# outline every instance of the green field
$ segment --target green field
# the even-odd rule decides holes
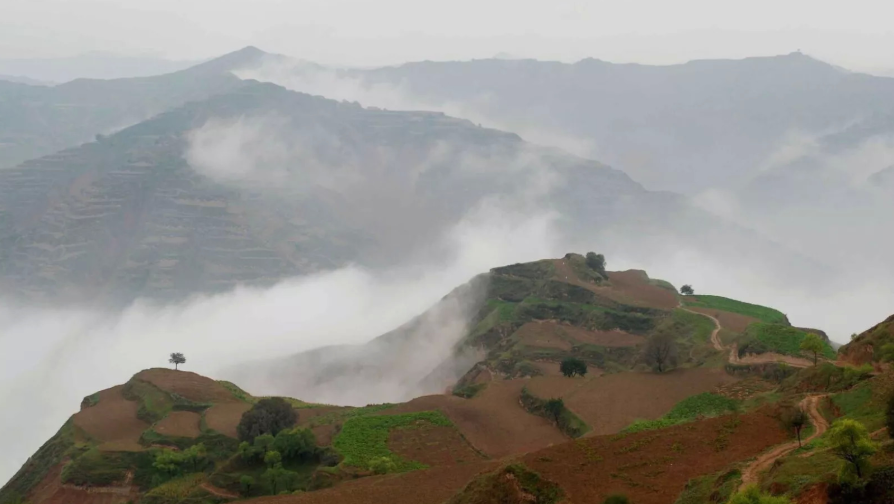
[[[622,431],[626,433],[630,433],[663,428],[695,420],[698,416],[713,417],[737,411],[742,402],[712,393],[701,393],[685,399],[676,404],[672,410],[657,420],[637,420]]]
[[[367,469],[374,460],[382,458],[387,458],[394,462],[394,472],[402,472],[425,468],[425,464],[403,459],[389,450],[387,446],[390,430],[398,428],[409,428],[421,422],[442,426],[452,426],[450,420],[440,412],[434,411],[384,416],[362,416],[352,418],[345,422],[341,430],[333,442],[333,447],[344,456],[343,465]]]
[[[743,302],[718,296],[704,295],[697,296],[684,296],[683,301],[686,306],[715,309],[739,314],[755,318],[763,322],[789,325],[788,321],[785,315],[781,312],[772,308]]]
[[[746,332],[746,337],[760,343],[757,349],[762,348],[767,352],[776,352],[782,354],[801,357],[805,355],[800,349],[801,342],[808,333],[792,327],[776,324],[760,323],[749,326]],[[827,342],[821,356],[830,359],[835,359],[836,353]]]

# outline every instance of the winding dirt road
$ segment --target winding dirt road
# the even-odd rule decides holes
[[[742,474],[742,482],[739,488],[758,482],[759,474],[771,467],[775,461],[797,449],[800,445],[796,440],[792,442],[780,445],[762,455],[743,469]],[[804,445],[823,434],[829,428],[829,424],[819,411],[819,400],[827,395],[809,395],[798,404],[809,416],[815,428],[814,433],[801,441]]]

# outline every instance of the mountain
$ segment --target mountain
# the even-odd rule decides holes
[[[56,58],[0,59],[0,74],[16,75],[42,82],[61,83],[83,78],[88,79],[115,79],[159,75],[180,71],[196,64],[194,61],[175,61],[149,56],[130,56],[96,51],[69,57]]]
[[[0,74],[0,81],[5,81],[15,83],[37,86],[50,86],[55,83],[50,82],[37,80],[22,76],[17,76]]]
[[[251,47],[180,71],[163,75],[105,80],[81,78],[52,87],[26,85],[0,81],[0,169],[16,165],[24,161],[46,155],[90,141],[98,134],[108,134],[140,122],[164,111],[194,100],[199,100],[237,88],[242,82],[229,72],[238,68],[249,68],[270,55]]]
[[[827,434],[829,422],[846,418],[873,433],[867,444],[891,443],[882,426],[891,373],[877,374],[828,359],[816,364],[772,352],[740,356],[731,345],[748,342],[755,327],[758,341],[778,345],[777,350],[798,346],[798,336],[777,309],[714,296],[680,296],[667,282],[650,279],[644,271],[604,272],[604,261],[595,255],[568,254],[562,258],[498,267],[451,292],[430,311],[358,349],[325,349],[287,359],[299,369],[245,367],[245,376],[287,389],[308,365],[322,372],[317,382],[304,382],[303,399],[257,397],[236,384],[212,379],[188,371],[153,368],[137,373],[126,383],[84,397],[79,411],[0,490],[0,502],[123,504],[129,500],[154,504],[276,498],[289,503],[443,504],[521,502],[603,502],[610,494],[624,494],[635,503],[726,502],[736,490],[753,483],[774,493],[801,500],[836,496],[843,489],[836,477],[844,463],[823,447],[835,440]],[[307,399],[379,379],[385,387],[402,367],[408,380],[428,380],[423,370],[444,379],[445,389],[423,396],[409,395],[403,403],[370,404],[362,407],[327,405]],[[866,502],[884,502],[892,496],[885,479],[894,466],[889,451],[880,449],[867,461],[874,469],[861,486]],[[478,351],[450,380],[423,353],[432,344]],[[453,340],[443,332],[433,337],[425,326],[442,326],[453,308],[471,317]],[[813,428],[803,432],[803,443],[782,426],[794,408],[803,408]],[[569,357],[577,359],[577,375],[560,371]],[[669,342],[674,351],[654,353],[660,342]],[[771,338],[761,339],[766,327],[774,327]],[[463,351],[446,355],[454,364]]]
[[[894,314],[882,322],[859,334],[855,333],[850,342],[842,347],[839,351],[843,359],[857,365],[868,364],[880,365],[885,358],[883,346],[894,344]]]

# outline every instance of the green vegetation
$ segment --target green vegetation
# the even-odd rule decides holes
[[[208,457],[207,451],[204,445],[200,443],[181,451],[177,451],[165,449],[157,452],[153,463],[153,467],[162,473],[172,476],[178,476],[189,473],[200,472],[207,468],[211,462]]]
[[[99,392],[86,396],[81,403],[81,408],[87,408],[95,406],[100,402],[100,396]]]
[[[256,399],[236,385],[232,382],[221,380],[216,381],[229,391],[233,396],[235,398],[241,401],[249,403],[253,403],[257,401]]]
[[[573,377],[577,375],[581,376],[585,376],[587,372],[587,366],[585,362],[579,359],[570,356],[569,358],[563,359],[560,365],[560,370],[565,377]]]
[[[200,487],[206,476],[202,473],[196,473],[183,476],[166,482],[150,490],[141,500],[142,503],[151,504],[158,504],[193,503],[198,504],[207,501],[208,493]]]
[[[709,343],[711,335],[715,328],[714,322],[708,317],[680,309],[673,310],[672,318],[673,322],[681,328],[688,328],[692,335],[687,338],[697,343]],[[686,334],[686,330],[682,330],[678,333]]]
[[[854,368],[849,366],[840,367],[828,362],[819,364],[815,367],[806,368],[787,378],[783,381],[782,390],[799,392],[808,391],[839,391],[851,389],[859,383],[871,377],[872,367],[867,365]]]
[[[684,284],[680,289],[680,293],[686,296],[690,296],[694,295],[694,290],[692,286],[688,284]]]
[[[585,262],[586,266],[600,274],[603,278],[608,278],[606,270],[606,263],[605,258],[603,254],[597,254],[593,252],[588,252],[586,255]]]
[[[778,324],[758,323],[749,326],[745,332],[746,342],[739,347],[739,356],[749,353],[757,353],[774,352],[786,355],[797,356],[802,356],[801,343],[812,334],[792,327]],[[828,343],[813,335],[821,343],[817,348],[818,353],[827,359],[834,359],[836,354]]]
[[[686,296],[683,303],[687,306],[707,308],[736,313],[754,318],[767,323],[789,325],[789,322],[784,314],[775,309],[759,305],[751,304],[719,296],[703,295],[698,296]]]
[[[689,422],[701,417],[713,417],[738,411],[742,402],[712,393],[702,393],[685,399],[676,404],[672,410],[657,420],[637,420],[622,431],[626,433],[631,433],[668,427],[682,423]]]
[[[630,500],[625,495],[621,494],[613,494],[606,498],[603,502],[603,504],[630,504]]]
[[[735,494],[728,502],[728,504],[791,504],[791,500],[786,497],[777,497],[761,492],[759,488],[754,485],[750,485],[743,490]]]
[[[892,393],[888,399],[886,406],[885,413],[885,423],[888,434],[894,440],[894,393]]]
[[[676,294],[677,290],[673,284],[664,280],[660,279],[650,279],[649,282],[650,284],[672,292]]]
[[[862,479],[869,474],[869,457],[875,453],[878,449],[877,445],[870,439],[869,434],[865,426],[856,420],[848,419],[840,419],[834,422],[827,435],[833,454],[843,462],[839,475],[839,481],[854,482]]]
[[[817,335],[813,333],[808,333],[802,340],[799,347],[800,351],[809,353],[813,355],[814,366],[818,365],[817,364],[818,355],[825,352],[827,344]]]
[[[185,364],[186,360],[185,356],[182,353],[176,352],[170,354],[169,363],[174,364],[175,366],[175,370],[177,370],[180,364]]]
[[[289,403],[282,398],[274,397],[259,400],[250,410],[244,413],[237,427],[237,431],[240,440],[252,442],[255,437],[264,434],[276,435],[281,431],[292,427],[297,421],[298,415]]]
[[[543,478],[520,463],[515,463],[494,472],[477,477],[461,491],[449,500],[445,504],[480,504],[500,502],[517,502],[520,490],[527,495],[526,502],[533,504],[556,504],[565,496],[560,486]]]
[[[423,424],[431,424],[441,426],[452,426],[450,420],[440,412],[434,411],[423,412],[394,415],[370,416],[360,416],[347,420],[333,442],[333,447],[344,456],[343,464],[349,466],[370,469],[370,464],[375,460],[383,458],[390,459],[394,464],[394,472],[403,472],[424,468],[428,466],[418,462],[406,460],[388,450],[387,443],[390,431],[397,428],[410,428]]]
[[[62,472],[61,478],[62,482],[81,486],[90,485],[98,486],[107,485],[123,480],[130,466],[127,460],[121,457],[103,453],[96,448],[91,448],[65,465]]]
[[[452,393],[454,395],[468,399],[470,399],[474,397],[481,391],[486,387],[487,383],[479,383],[475,384],[470,384],[458,386],[453,389]]]
[[[692,479],[688,481],[683,491],[674,504],[703,504],[711,502],[726,502],[737,488],[741,480],[741,471],[737,470],[726,471],[719,474],[704,476]]]
[[[122,393],[126,399],[138,402],[140,406],[137,412],[137,417],[148,423],[153,424],[162,419],[170,412],[179,410],[186,411],[201,412],[213,405],[209,403],[199,403],[160,389],[152,384],[134,377],[123,386]]]
[[[783,422],[787,429],[795,431],[797,436],[799,447],[801,447],[801,434],[802,430],[809,422],[809,416],[799,407],[794,407],[784,413],[782,418]]]
[[[567,435],[573,438],[577,438],[587,433],[592,428],[566,407],[561,399],[542,399],[535,396],[528,391],[526,387],[523,387],[521,392],[520,399],[522,405],[528,412],[548,419],[555,422],[558,428]]]
[[[789,495],[796,496],[812,485],[833,480],[840,464],[838,460],[828,451],[816,451],[808,457],[802,457],[800,453],[796,451],[794,455],[780,459],[780,463],[768,474],[769,478],[767,484],[786,489]],[[808,449],[811,444],[806,444],[804,450]]]

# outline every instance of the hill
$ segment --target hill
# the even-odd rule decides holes
[[[883,359],[883,346],[894,343],[894,314],[886,320],[859,334],[855,334],[851,341],[847,344],[841,347],[839,351],[843,359],[854,364],[879,364]]]
[[[35,300],[126,303],[139,296],[168,300],[229,289],[238,284],[267,285],[300,274],[331,269],[353,262],[375,267],[401,264],[409,258],[444,255],[443,237],[473,210],[488,211],[497,202],[514,215],[556,215],[557,239],[568,243],[605,241],[612,244],[611,254],[625,252],[642,261],[670,250],[692,249],[713,257],[737,258],[739,264],[808,275],[812,265],[749,231],[722,222],[672,194],[648,192],[620,171],[555,150],[529,145],[514,134],[488,129],[438,113],[384,111],[292,92],[274,85],[234,80],[228,69],[254,61],[258,52],[248,49],[175,74],[127,81],[76,81],[51,89],[90,100],[118,111],[176,106],[178,101],[197,99],[96,141],[0,171],[0,282],[7,296]],[[44,92],[12,83],[11,91],[38,101]],[[79,133],[95,130],[81,123],[56,123]]]
[[[138,500],[157,504],[252,499],[259,501],[374,503],[600,502],[612,493],[625,493],[636,503],[724,502],[743,482],[756,482],[773,494],[803,497],[841,491],[828,485],[835,464],[827,449],[829,423],[840,418],[861,421],[882,442],[883,404],[894,391],[892,377],[826,362],[799,369],[775,365],[773,360],[735,363],[717,339],[720,332],[733,339],[747,332],[733,311],[706,316],[684,309],[674,288],[639,271],[604,272],[600,260],[569,253],[566,257],[497,268],[450,293],[431,311],[360,348],[327,348],[288,359],[270,369],[254,364],[250,370],[285,387],[305,379],[303,399],[264,400],[229,382],[217,381],[184,371],[152,369],[138,373],[126,383],[85,397],[78,411],[0,491],[0,502],[119,504]],[[409,367],[403,381],[447,385],[445,393],[425,394],[420,388],[408,390],[407,402],[350,407],[321,404],[313,398],[335,388],[354,388],[358,397],[371,392],[361,384],[378,379],[390,387],[400,381],[395,367]],[[669,335],[677,350],[676,370],[660,372],[647,368],[650,341]],[[796,403],[807,410],[811,419],[803,449],[779,423]],[[455,309],[470,317],[451,341],[429,335],[431,328],[457,316]],[[894,461],[884,449],[871,461],[876,468],[865,491],[873,493]],[[239,427],[240,422],[266,422],[283,417],[275,437]],[[588,365],[584,376],[561,376],[560,363],[571,356]],[[423,352],[434,343],[450,350],[440,363]],[[755,305],[726,299],[723,307],[754,309]],[[301,378],[301,369],[317,363],[315,379]]]

